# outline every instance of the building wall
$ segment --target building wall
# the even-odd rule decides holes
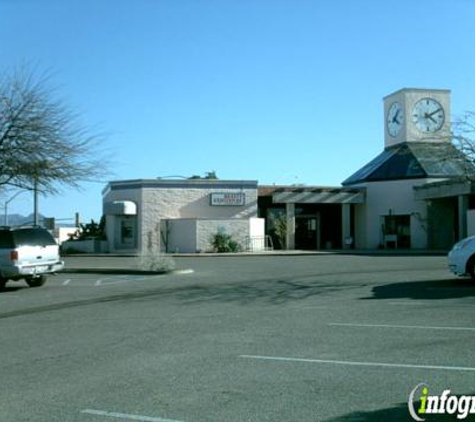
[[[137,206],[137,233],[141,233],[142,229],[142,189],[125,189],[119,190],[108,191],[103,197],[103,204],[116,201],[133,201]],[[119,250],[115,248],[115,244],[114,242],[116,230],[116,215],[106,215],[106,235],[109,242],[109,249],[111,253],[118,252],[128,252],[122,249]],[[142,236],[138,236],[137,243],[137,249],[141,250],[143,241]]]
[[[142,199],[142,214],[140,219],[142,223],[140,230],[141,238],[149,238],[151,233],[155,233],[157,225],[161,219],[194,218],[217,219],[224,219],[239,218],[246,219],[257,216],[257,189],[223,189],[218,187],[214,188],[195,188],[188,187],[184,188],[144,188]],[[210,206],[210,193],[221,192],[242,192],[245,194],[246,202],[245,206]],[[159,238],[154,240],[158,244]]]
[[[411,248],[420,249],[427,247],[427,214],[425,201],[418,201],[414,199],[414,195],[413,186],[420,185],[428,182],[428,179],[413,179],[409,180],[385,181],[368,183],[357,186],[367,188],[366,195],[366,204],[355,205],[355,214],[356,232],[355,234],[356,248],[369,249],[378,248],[382,241],[382,217],[389,215],[389,209],[392,215],[410,215],[411,234]]]
[[[475,234],[475,210],[468,210],[467,213],[467,236],[474,236]]]
[[[197,227],[197,223],[196,219],[168,219],[166,220],[162,220],[162,232],[165,232],[167,224],[169,228],[168,237],[168,245],[167,252],[172,253],[196,253]],[[164,250],[164,246],[162,243],[162,250]]]
[[[133,201],[137,206],[137,246],[135,253],[145,249],[156,248],[163,249],[161,243],[161,232],[163,228],[161,221],[165,220],[186,219],[233,219],[235,225],[240,218],[248,225],[249,218],[257,217],[257,182],[243,181],[241,187],[241,182],[231,181],[190,181],[182,182],[133,180],[129,181],[117,182],[106,190],[103,196],[103,204],[115,201]],[[210,194],[215,193],[241,193],[245,194],[245,204],[241,206],[211,206]],[[118,251],[114,244],[117,233],[118,216],[106,215],[106,230],[111,252],[126,252],[122,249]],[[199,243],[196,239],[183,237],[179,228],[192,223],[182,222],[176,222],[175,238],[177,243],[175,247],[188,250],[193,248],[189,245]],[[193,235],[189,234],[186,236],[197,236],[198,230],[192,230]],[[246,232],[249,236],[249,227]],[[173,250],[169,244],[169,250]]]
[[[197,220],[197,241],[196,245],[197,251],[204,252],[209,252],[213,250],[211,242],[213,237],[216,233],[223,233],[231,235],[235,241],[236,241],[240,244],[242,248],[245,248],[247,240],[250,234],[250,223],[248,219],[231,219],[233,220],[225,219],[212,219],[208,220]]]

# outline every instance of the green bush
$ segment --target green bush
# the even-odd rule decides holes
[[[223,233],[216,233],[212,238],[211,243],[215,252],[222,253],[239,252],[241,246],[233,239],[232,235],[227,234]]]

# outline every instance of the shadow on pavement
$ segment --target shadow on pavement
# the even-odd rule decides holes
[[[213,301],[232,302],[237,302],[244,304],[259,301],[276,304],[294,300],[301,300],[314,296],[333,292],[348,289],[348,286],[344,286],[333,283],[286,280],[273,280],[261,280],[248,283],[240,283],[229,285],[192,286],[176,293],[178,298],[187,302]],[[354,284],[351,288],[358,288],[362,286]]]
[[[453,299],[469,297],[475,297],[475,284],[469,279],[463,279],[454,278],[450,279],[433,281],[413,281],[388,284],[374,287],[372,290],[373,296],[361,298],[364,299],[400,299],[404,298],[415,299]]]
[[[279,280],[273,279],[255,281],[243,284],[243,283],[201,286],[186,286],[171,288],[161,288],[142,290],[104,296],[89,299],[75,300],[0,313],[0,320],[21,315],[55,311],[60,309],[131,300],[146,300],[169,299],[180,300],[186,303],[198,303],[211,301],[236,302],[244,305],[258,301],[273,304],[279,304],[294,300],[301,300],[314,296],[352,288],[360,288],[360,285],[344,286],[339,286],[332,283]]]
[[[332,419],[327,419],[323,422],[402,422],[406,422],[414,421],[409,412],[407,403],[402,403],[392,408],[390,408],[365,412],[364,411],[358,412],[354,412]],[[422,417],[427,422],[440,422],[459,421],[456,415],[440,414],[427,414]],[[472,420],[473,415],[468,414],[464,420]],[[419,408],[421,402],[415,402],[414,405],[415,409]]]

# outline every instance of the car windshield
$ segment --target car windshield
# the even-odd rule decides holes
[[[31,245],[36,246],[42,246],[55,245],[56,243],[54,239],[50,233],[45,230],[31,228],[29,229],[24,229],[12,231],[13,239],[14,247]]]

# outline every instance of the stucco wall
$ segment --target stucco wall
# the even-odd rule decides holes
[[[426,205],[425,201],[415,201],[413,187],[421,184],[428,183],[429,179],[413,179],[411,180],[405,180],[366,183],[357,187],[366,187],[366,203],[355,206],[356,214],[356,247],[369,249],[378,248],[382,240],[381,229],[382,217],[388,215],[390,209],[392,215],[410,215],[411,235],[411,248],[427,248],[427,222]]]

